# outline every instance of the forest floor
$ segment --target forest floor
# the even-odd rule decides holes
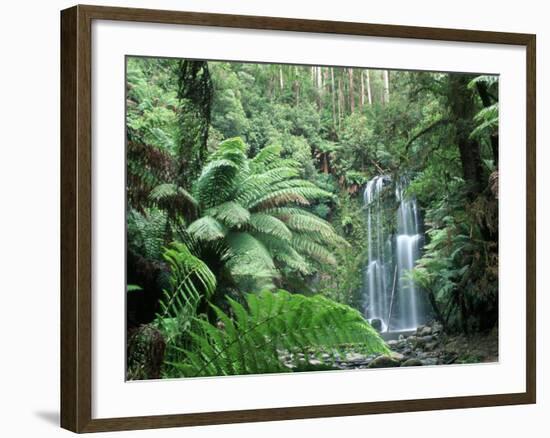
[[[333,367],[337,369],[352,369],[381,368],[405,366],[426,366],[498,362],[498,327],[489,332],[472,334],[468,336],[446,334],[439,323],[435,323],[419,327],[416,331],[397,335],[396,339],[388,340],[387,343],[392,351],[391,355],[367,355],[351,350],[334,363]],[[313,367],[320,365],[319,361],[314,359],[314,363],[309,363]]]

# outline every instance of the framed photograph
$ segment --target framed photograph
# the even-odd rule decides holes
[[[535,35],[494,32],[88,6],[74,6],[61,14],[61,426],[75,433],[536,403],[535,330]]]

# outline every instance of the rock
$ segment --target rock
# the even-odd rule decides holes
[[[347,353],[345,359],[348,362],[364,362],[367,360],[366,356],[362,355],[358,353],[350,352],[352,353]]]
[[[401,364],[402,367],[417,366],[421,366],[423,365],[422,361],[416,358],[411,358],[409,359],[408,359]]]
[[[433,331],[431,326],[426,326],[422,328],[422,329],[419,333],[420,336],[427,336],[432,334]]]
[[[383,331],[382,330],[382,323],[381,319],[377,318],[372,318],[374,319],[370,320],[370,324],[373,328],[379,332]]]
[[[368,366],[368,368],[381,368],[396,367],[400,366],[400,361],[390,356],[379,356],[373,360]]]
[[[438,361],[438,359],[436,358],[427,358],[421,360],[422,364],[426,366],[430,366],[437,365]]]
[[[397,347],[399,345],[399,341],[395,340],[389,340],[387,343],[387,345],[391,348]]]
[[[404,335],[402,334],[401,333],[398,337],[399,342],[400,341],[404,341],[406,339]]]
[[[422,325],[421,325],[417,327],[416,332],[417,335],[421,335],[422,332],[426,326]]]
[[[317,359],[310,359],[309,362],[310,365],[314,366],[318,366],[323,365],[323,362]]]
[[[424,343],[428,343],[433,341],[433,336],[429,335],[424,335],[426,336],[422,336],[421,339],[422,339]]]
[[[459,344],[457,340],[452,340],[445,345],[445,351],[452,353],[457,353],[460,349],[458,344]]]
[[[451,364],[455,362],[458,358],[458,354],[453,352],[449,353],[447,352],[442,355],[442,360],[444,364]]]
[[[391,355],[392,358],[397,360],[401,362],[405,360],[405,356],[402,354],[398,352],[392,352]]]
[[[420,337],[413,336],[409,338],[409,344],[414,348],[421,348],[423,347],[425,343],[424,339]]]
[[[436,349],[438,343],[436,342],[438,341],[433,341],[425,344],[424,349],[428,351],[432,351]]]

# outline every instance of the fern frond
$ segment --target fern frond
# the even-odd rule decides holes
[[[311,273],[311,267],[304,257],[293,248],[289,241],[283,240],[275,236],[269,234],[256,233],[252,234],[266,246],[275,260],[295,271],[299,272],[306,275]]]
[[[228,227],[239,227],[249,221],[250,217],[250,212],[238,203],[233,201],[229,201],[213,207],[205,212],[206,215],[212,216],[222,222]]]
[[[171,271],[170,282],[170,290],[164,290],[164,299],[160,302],[161,311],[160,318],[175,317],[182,314],[188,305],[196,306],[198,302],[202,298],[208,299],[215,291],[217,282],[215,276],[204,262],[192,254],[186,245],[179,243],[173,243],[170,247],[165,250],[164,257],[169,266]]]
[[[328,250],[323,246],[310,239],[303,235],[298,235],[294,234],[291,241],[292,246],[299,252],[303,253],[315,260],[321,263],[327,263],[332,265],[336,265],[336,260],[332,252]]]
[[[198,240],[211,241],[221,239],[226,235],[227,231],[225,227],[222,224],[212,217],[208,216],[204,216],[190,224],[188,228],[187,227],[187,232],[192,235]]]
[[[246,307],[228,297],[228,301],[234,318],[231,318],[219,308],[213,307],[222,326],[222,329],[204,321],[199,329],[194,333],[195,345],[189,352],[189,359],[178,367],[183,376],[189,377],[202,376],[288,372],[300,366],[299,357],[314,357],[323,354],[333,360],[351,344],[355,345],[358,350],[366,354],[388,354],[389,350],[378,334],[361,315],[358,311],[320,296],[308,297],[281,291],[274,292],[264,291],[259,294],[250,294],[246,296]]]
[[[198,209],[198,203],[192,195],[184,189],[174,184],[167,183],[156,186],[149,194],[149,199],[160,208],[170,211],[178,210],[186,216],[195,216]]]
[[[273,235],[274,236],[287,241],[291,241],[292,233],[284,222],[277,218],[268,214],[262,213],[255,213],[250,216],[249,225],[251,227],[256,231],[261,233]]]

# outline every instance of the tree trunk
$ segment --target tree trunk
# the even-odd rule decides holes
[[[479,82],[476,83],[476,87],[484,107],[490,107],[493,103],[489,94],[486,84]],[[491,148],[494,161],[496,167],[498,167],[499,149],[499,138],[498,131],[490,135]]]
[[[283,91],[284,85],[283,71],[282,66],[279,66],[279,80],[280,90]]]
[[[366,79],[367,93],[368,101],[369,105],[372,105],[372,94],[370,78],[370,73],[368,69],[366,71]]]
[[[364,74],[364,70],[361,70],[360,76],[361,90],[361,108],[363,108],[365,104],[365,91]]]
[[[178,115],[180,128],[178,156],[179,184],[186,189],[190,188],[192,183],[206,160],[208,134],[211,117],[211,107],[213,96],[213,85],[207,61],[186,61],[179,62],[178,75],[178,92],[179,106]]]
[[[388,104],[390,101],[390,92],[389,75],[389,71],[384,69],[383,74],[383,81],[384,85],[383,92],[384,90],[384,95],[383,99],[385,104]]]
[[[353,113],[355,109],[354,88],[354,82],[353,69],[349,67],[348,71],[349,79],[349,94],[350,108],[350,112]]]
[[[332,107],[332,112],[334,129],[336,129],[336,94],[335,85],[334,72],[334,68],[332,67],[330,68],[331,82],[331,87]]]
[[[462,167],[464,179],[468,185],[468,189],[471,194],[479,193],[482,189],[482,167],[480,147],[478,142],[470,138],[470,134],[475,126],[473,120],[475,113],[475,109],[473,96],[471,91],[467,86],[470,78],[464,75],[455,74],[449,75],[450,93],[449,98],[452,116],[456,131],[456,141],[458,145]]]
[[[344,110],[344,100],[342,86],[342,81],[340,76],[338,79],[338,125],[340,128],[340,124]]]

